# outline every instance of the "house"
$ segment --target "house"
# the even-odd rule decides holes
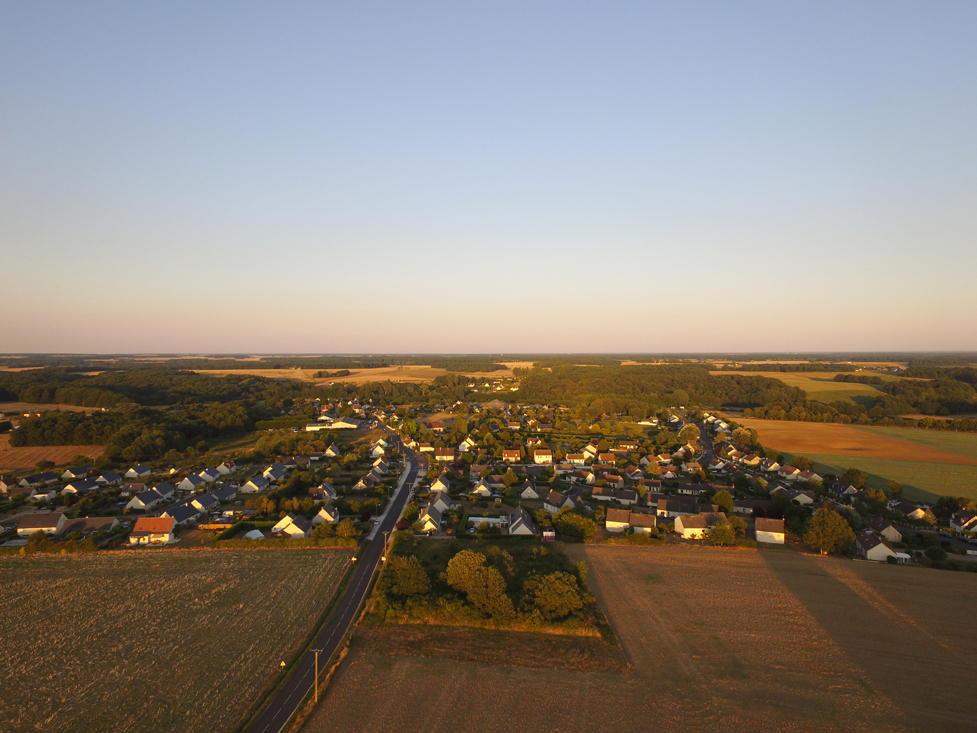
[[[95,480],[99,485],[104,486],[120,484],[123,480],[122,476],[113,471],[107,471],[98,476]]]
[[[879,562],[886,562],[888,557],[896,557],[897,554],[887,539],[878,536],[869,530],[865,530],[856,536],[856,553],[868,560]]]
[[[432,532],[437,531],[440,527],[442,519],[442,512],[432,503],[428,504],[426,508],[421,513],[418,520],[422,524],[421,531]]]
[[[211,492],[215,499],[220,503],[224,503],[236,499],[237,490],[234,486],[223,484]]]
[[[60,493],[63,495],[71,494],[76,495],[83,495],[91,493],[101,487],[95,480],[85,478],[73,482],[65,486]]]
[[[324,481],[319,486],[310,488],[308,492],[309,496],[316,500],[327,501],[332,501],[338,498],[338,493],[334,487],[329,483]]]
[[[823,479],[820,475],[812,471],[808,470],[809,471],[801,471],[798,477],[799,480],[803,482],[815,482],[822,483]]]
[[[436,461],[445,462],[450,462],[455,460],[455,453],[453,449],[449,448],[436,448],[434,452],[435,458]]]
[[[773,544],[784,544],[785,540],[784,519],[770,519],[761,517],[756,519],[756,541]]]
[[[339,511],[330,503],[326,503],[312,519],[312,524],[316,525],[324,523],[337,524],[339,521]]]
[[[750,516],[759,515],[764,517],[769,506],[769,501],[758,499],[746,499],[744,500],[735,500],[734,503],[733,513],[743,515]]]
[[[223,474],[215,467],[213,468],[205,468],[197,474],[205,483],[212,483],[218,480]]]
[[[599,451],[596,444],[591,443],[583,448],[581,452],[585,459],[593,459],[598,455]]]
[[[637,451],[639,447],[637,441],[631,440],[620,440],[617,447],[614,452],[632,453]]]
[[[330,458],[334,458],[340,455],[340,448],[333,443],[324,451],[324,456]]]
[[[213,494],[209,493],[202,493],[192,498],[189,503],[202,513],[215,509],[219,506],[219,502]]]
[[[800,469],[788,464],[782,466],[777,473],[778,476],[789,481],[793,481],[798,479],[801,472]]]
[[[440,475],[434,482],[430,488],[432,492],[436,492],[443,491],[447,492],[450,488],[450,483],[445,475]]]
[[[458,452],[467,452],[475,448],[477,444],[475,440],[470,437],[466,437],[466,439],[461,442],[458,447]]]
[[[421,443],[417,446],[420,453],[428,452],[432,452],[433,453],[435,449],[431,443]]]
[[[135,479],[147,477],[151,474],[150,468],[144,464],[140,464],[129,469],[125,474],[125,478],[130,479]]]
[[[120,488],[120,496],[134,496],[146,491],[149,487],[143,482],[127,482]]]
[[[67,469],[61,476],[62,480],[69,481],[86,478],[91,467],[87,465],[81,466]]]
[[[375,458],[382,457],[385,453],[385,448],[381,445],[375,445],[370,452],[370,457]]]
[[[715,524],[722,522],[727,522],[727,518],[724,512],[708,512],[689,516],[680,516],[676,517],[674,525],[675,532],[679,533],[683,539],[702,539],[708,536],[711,529]]]
[[[517,496],[522,499],[526,500],[539,499],[539,495],[533,483],[527,479],[523,484],[516,489]]]
[[[136,522],[133,530],[129,536],[129,544],[166,544],[175,542],[174,529],[176,522],[172,517],[140,517]]]
[[[236,465],[233,460],[229,460],[218,465],[216,468],[221,474],[225,476],[228,475],[236,470]]]
[[[271,536],[284,536],[290,538],[307,538],[312,528],[312,524],[309,520],[302,516],[287,512],[286,516],[281,519],[271,528]]]
[[[168,482],[163,482],[156,485],[153,490],[164,500],[168,500],[172,499],[175,493],[174,487]]]
[[[151,489],[150,489],[132,498],[127,504],[125,510],[147,511],[157,505],[161,500],[161,496]]]
[[[439,491],[434,494],[430,502],[442,512],[448,511],[451,506],[450,496],[444,491]]]
[[[959,511],[950,518],[949,524],[950,528],[959,531],[963,531],[972,532],[977,531],[977,512],[969,511]],[[901,541],[901,535],[899,540],[889,540],[894,541]]]
[[[49,513],[35,513],[22,515],[17,527],[17,537],[29,537],[36,532],[40,531],[48,535],[53,535],[61,531],[66,521],[64,513],[60,512],[53,512]]]
[[[160,515],[163,517],[168,517],[173,518],[176,524],[181,526],[197,520],[201,514],[198,509],[188,502],[185,502],[178,505],[170,507]]]
[[[697,500],[693,497],[674,497],[670,496],[664,499],[659,499],[656,509],[656,515],[667,518],[675,518],[681,516],[695,515],[699,513],[699,505]]]
[[[509,514],[509,520],[508,535],[535,535],[537,530],[534,523],[527,510],[523,506],[518,506],[514,511]]]
[[[551,465],[553,461],[553,455],[552,450],[546,449],[536,449],[533,454],[533,460],[536,465]]]
[[[427,429],[435,433],[440,434],[444,432],[444,426],[442,421],[432,421],[425,423]]]
[[[654,514],[644,513],[640,513],[632,511],[630,515],[630,526],[634,534],[650,534],[652,530],[657,528],[657,516]]]
[[[270,485],[270,482],[262,476],[255,476],[246,482],[240,489],[241,493],[256,493],[268,489]]]
[[[544,500],[544,510],[551,514],[555,514],[564,507],[572,508],[574,504],[573,500],[567,496],[555,491],[550,491]]]
[[[605,518],[605,527],[607,531],[615,533],[623,531],[630,526],[631,511],[626,509],[608,509]]]
[[[58,480],[57,474],[49,471],[38,474],[33,474],[21,479],[19,483],[20,486],[26,488],[33,488],[47,484]]]
[[[902,542],[902,535],[892,522],[883,518],[876,517],[869,521],[869,527],[875,532],[880,535],[891,543],[895,543]]]
[[[613,465],[617,459],[616,453],[610,452],[604,452],[598,454],[597,461],[603,464]]]
[[[262,475],[266,479],[271,483],[278,483],[286,476],[286,468],[281,464],[274,464],[265,470]]]
[[[924,509],[906,501],[899,501],[893,506],[893,510],[901,512],[906,518],[920,520],[925,517],[925,511]]]
[[[637,503],[638,496],[636,491],[630,490],[613,489],[605,487],[597,487],[593,489],[592,498],[599,501],[616,501],[625,505],[633,505]]]
[[[470,493],[474,496],[487,497],[492,497],[493,491],[486,479],[480,479]]]
[[[16,482],[13,478],[0,476],[0,493],[6,494],[12,489],[17,486]]]
[[[517,449],[513,450],[503,450],[502,455],[503,461],[507,463],[518,463],[521,458],[521,451]]]
[[[44,485],[32,488],[28,496],[29,499],[36,502],[45,501],[53,501],[58,495],[58,488],[51,486],[42,486]]]
[[[203,486],[206,483],[203,479],[196,475],[191,475],[181,481],[177,486],[182,492],[192,492]]]
[[[96,532],[113,532],[121,525],[117,517],[81,517],[66,521],[60,531],[61,536],[65,536],[77,532],[87,537],[87,536]]]
[[[581,466],[585,465],[588,458],[587,454],[582,452],[583,453],[572,453],[566,455],[566,461],[576,466]]]
[[[673,480],[679,478],[679,472],[677,468],[670,466],[663,466],[659,475],[660,479],[669,480]]]

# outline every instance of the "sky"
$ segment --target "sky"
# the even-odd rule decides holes
[[[976,350],[974,291],[977,254],[977,2],[494,2],[464,3],[0,2],[0,352],[165,353],[454,353]]]

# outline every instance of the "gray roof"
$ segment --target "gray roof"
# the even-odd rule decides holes
[[[178,506],[170,508],[164,513],[171,517],[178,523],[182,523],[200,515],[199,510],[194,506],[187,504],[183,504]]]

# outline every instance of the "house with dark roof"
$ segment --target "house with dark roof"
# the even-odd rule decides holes
[[[98,532],[113,532],[121,525],[117,517],[79,517],[65,522],[59,533],[62,537],[77,532],[85,536]]]
[[[706,512],[691,516],[681,515],[676,517],[674,525],[675,532],[680,534],[685,539],[702,539],[708,536],[713,526],[721,522],[729,522],[724,512]]]
[[[869,523],[870,528],[875,532],[890,542],[895,543],[902,543],[902,535],[890,520],[878,517],[872,519]]]
[[[151,474],[151,469],[144,464],[138,464],[127,471],[124,478],[133,479],[143,478]]]
[[[537,530],[535,525],[528,511],[523,506],[517,506],[509,515],[508,535],[535,535]]]
[[[86,495],[91,493],[101,487],[96,480],[92,479],[84,478],[72,482],[66,485],[60,492],[63,495]]]
[[[540,498],[535,486],[528,478],[525,482],[516,488],[516,494],[520,499],[527,500],[539,499]]]
[[[53,535],[60,532],[66,522],[65,514],[61,512],[51,512],[47,513],[35,513],[22,515],[19,520],[17,527],[17,533],[18,537],[28,537],[38,531],[42,531],[47,535]]]
[[[141,493],[130,500],[125,507],[126,510],[147,511],[157,505],[161,500],[161,496],[151,489]]]
[[[784,544],[785,540],[785,528],[783,519],[772,519],[761,517],[757,517],[755,527],[756,538],[757,542],[762,542],[772,544]]]
[[[69,481],[86,478],[91,467],[87,465],[67,469],[61,476],[62,480]]]
[[[573,508],[574,502],[570,497],[555,491],[550,491],[545,498],[543,507],[548,513],[555,514],[561,509],[565,507]]]
[[[174,519],[177,525],[184,525],[191,522],[195,522],[201,516],[201,512],[194,506],[188,502],[182,502],[181,504],[170,507],[161,515],[164,517],[169,517]]]
[[[868,560],[879,562],[886,562],[888,557],[896,557],[897,554],[891,544],[885,539],[877,535],[870,530],[864,530],[856,536],[856,551],[858,555]]]

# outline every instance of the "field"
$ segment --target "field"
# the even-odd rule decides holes
[[[329,601],[353,553],[347,549],[279,551],[168,551],[116,552],[87,556],[0,557],[0,653],[4,661],[0,678],[5,693],[0,698],[0,731],[208,731],[233,729],[259,695],[279,675],[278,665],[296,651]]]
[[[869,475],[869,486],[882,489],[892,479],[904,485],[906,498],[927,501],[941,495],[964,496],[977,499],[977,435],[915,429],[850,426],[837,424],[741,419],[742,424],[758,429],[761,443],[766,447],[810,458],[818,472],[842,473],[849,468],[858,468]]]
[[[56,446],[18,447],[9,447],[9,435],[0,435],[0,472],[11,470],[33,469],[39,461],[51,461],[57,465],[66,465],[75,455],[82,454],[94,459],[102,454],[105,446],[91,445]]]
[[[0,403],[0,412],[7,413],[40,412],[51,410],[56,410],[91,413],[99,411],[101,408],[86,407],[69,405],[51,404],[42,404],[18,402],[7,402],[5,403]]]
[[[750,371],[711,371],[713,375],[738,374],[767,377],[780,380],[789,386],[802,388],[810,399],[825,403],[848,400],[869,407],[874,406],[874,397],[880,393],[876,386],[856,383],[834,382],[835,372],[811,372],[807,373]],[[898,377],[882,374],[883,380],[894,380]]]
[[[306,730],[315,733],[377,729],[404,731],[513,731],[543,727],[579,731],[634,730],[849,730],[970,729],[970,710],[959,702],[970,698],[977,676],[970,661],[977,652],[977,636],[970,631],[970,610],[977,601],[977,579],[973,575],[884,566],[784,552],[690,548],[581,547],[573,549],[592,566],[590,580],[634,667],[633,673],[567,671],[416,657],[392,657],[357,648],[347,657]]]

